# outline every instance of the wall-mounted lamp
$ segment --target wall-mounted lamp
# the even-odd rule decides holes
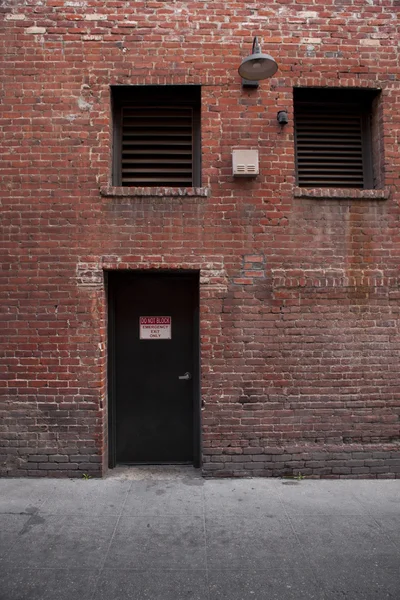
[[[243,80],[242,83],[244,87],[258,87],[258,83],[259,81],[273,76],[278,69],[278,65],[272,56],[262,53],[260,44],[257,37],[254,37],[252,49],[252,54],[243,59],[238,71]]]
[[[288,118],[288,114],[286,110],[279,110],[277,114],[277,120],[280,125],[284,125],[288,124],[289,120]]]

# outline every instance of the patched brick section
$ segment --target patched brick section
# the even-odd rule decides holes
[[[200,1],[129,3],[33,0],[22,5],[6,0],[0,6],[4,21],[0,36],[3,65],[0,81],[2,99],[1,126],[2,206],[1,330],[0,475],[63,477],[103,474],[107,468],[107,271],[117,269],[182,269],[200,272],[202,443],[203,470],[207,476],[279,475],[321,477],[399,477],[400,393],[398,382],[400,202],[398,0],[371,3],[299,0],[290,3],[274,0],[257,7],[235,0],[219,4]],[[171,85],[201,85],[202,188],[116,188],[111,185],[112,114],[109,85]],[[373,145],[375,190],[312,189],[296,188],[293,134],[293,86],[379,88],[383,91],[374,106]],[[254,34],[278,62],[279,71],[256,90],[243,90],[236,68],[249,52]],[[231,166],[232,147],[259,148],[260,174],[251,180],[233,180]],[[288,111],[289,124],[279,127],[275,115],[280,108]]]
[[[240,277],[234,278],[233,281],[234,284],[243,285],[253,285],[257,280],[266,278],[265,265],[265,256],[262,254],[251,254],[243,256],[243,262]]]
[[[103,272],[100,265],[96,263],[79,262],[77,265],[77,271],[76,276],[77,282],[80,287],[93,288],[91,287],[97,288],[103,285]]]
[[[390,196],[390,188],[376,189],[371,190],[365,189],[351,189],[329,188],[310,188],[312,189],[296,187],[294,191],[294,196],[298,198],[317,198],[346,199],[363,200],[367,199],[374,200],[387,200]],[[376,131],[377,138],[375,141],[374,148],[381,148],[380,134]],[[379,175],[381,168],[378,166],[377,170]]]
[[[355,290],[359,289],[374,293],[383,288],[385,295],[397,290],[400,288],[400,278],[397,276],[390,277],[382,270],[376,270],[371,268],[363,269],[353,269],[351,273],[344,269],[321,269],[317,268],[313,269],[303,269],[299,268],[295,270],[272,269],[272,285],[275,290],[283,289],[310,288],[312,293],[315,292],[315,288],[326,291],[333,288]]]
[[[228,284],[228,279],[224,265],[223,256],[214,256],[200,257],[194,257],[186,262],[173,262],[173,257],[156,255],[149,255],[145,256],[134,256],[121,258],[116,256],[104,256],[101,263],[102,269],[101,273],[109,271],[120,270],[154,270],[177,269],[192,271],[198,271],[200,275],[200,284],[205,290],[213,287],[226,289]],[[92,265],[92,266],[97,278],[97,265]],[[92,281],[92,276],[89,276],[87,280]]]
[[[102,186],[100,190],[102,196],[109,197],[148,197],[152,198],[157,197],[206,197],[210,195],[210,188],[198,188],[194,187],[186,188],[174,188],[160,187],[156,188],[152,187],[144,188],[136,187],[138,188],[106,186]]]
[[[42,35],[46,33],[46,28],[44,27],[31,26],[26,29],[26,32],[27,34]]]

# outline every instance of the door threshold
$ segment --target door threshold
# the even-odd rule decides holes
[[[108,479],[133,480],[195,480],[202,481],[201,469],[194,467],[192,463],[183,463],[173,464],[169,463],[159,464],[150,464],[119,464],[114,468],[109,470],[105,477]]]
[[[118,462],[116,467],[135,466],[141,466],[139,467],[146,466],[170,466],[168,465],[177,466],[182,465],[186,466],[188,465],[193,466],[193,461],[167,461],[169,462],[161,461],[148,461],[144,462]]]

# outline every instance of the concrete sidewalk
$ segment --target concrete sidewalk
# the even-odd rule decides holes
[[[0,600],[306,600],[369,600],[400,599],[400,480],[291,480],[267,479],[204,480],[192,469],[137,469],[115,471],[105,480],[0,479]]]

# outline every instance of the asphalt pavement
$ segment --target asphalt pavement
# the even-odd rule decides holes
[[[358,600],[400,600],[400,480],[343,480],[245,479],[203,480],[194,468],[116,469],[105,479],[58,480],[52,479],[0,479],[0,600]]]

